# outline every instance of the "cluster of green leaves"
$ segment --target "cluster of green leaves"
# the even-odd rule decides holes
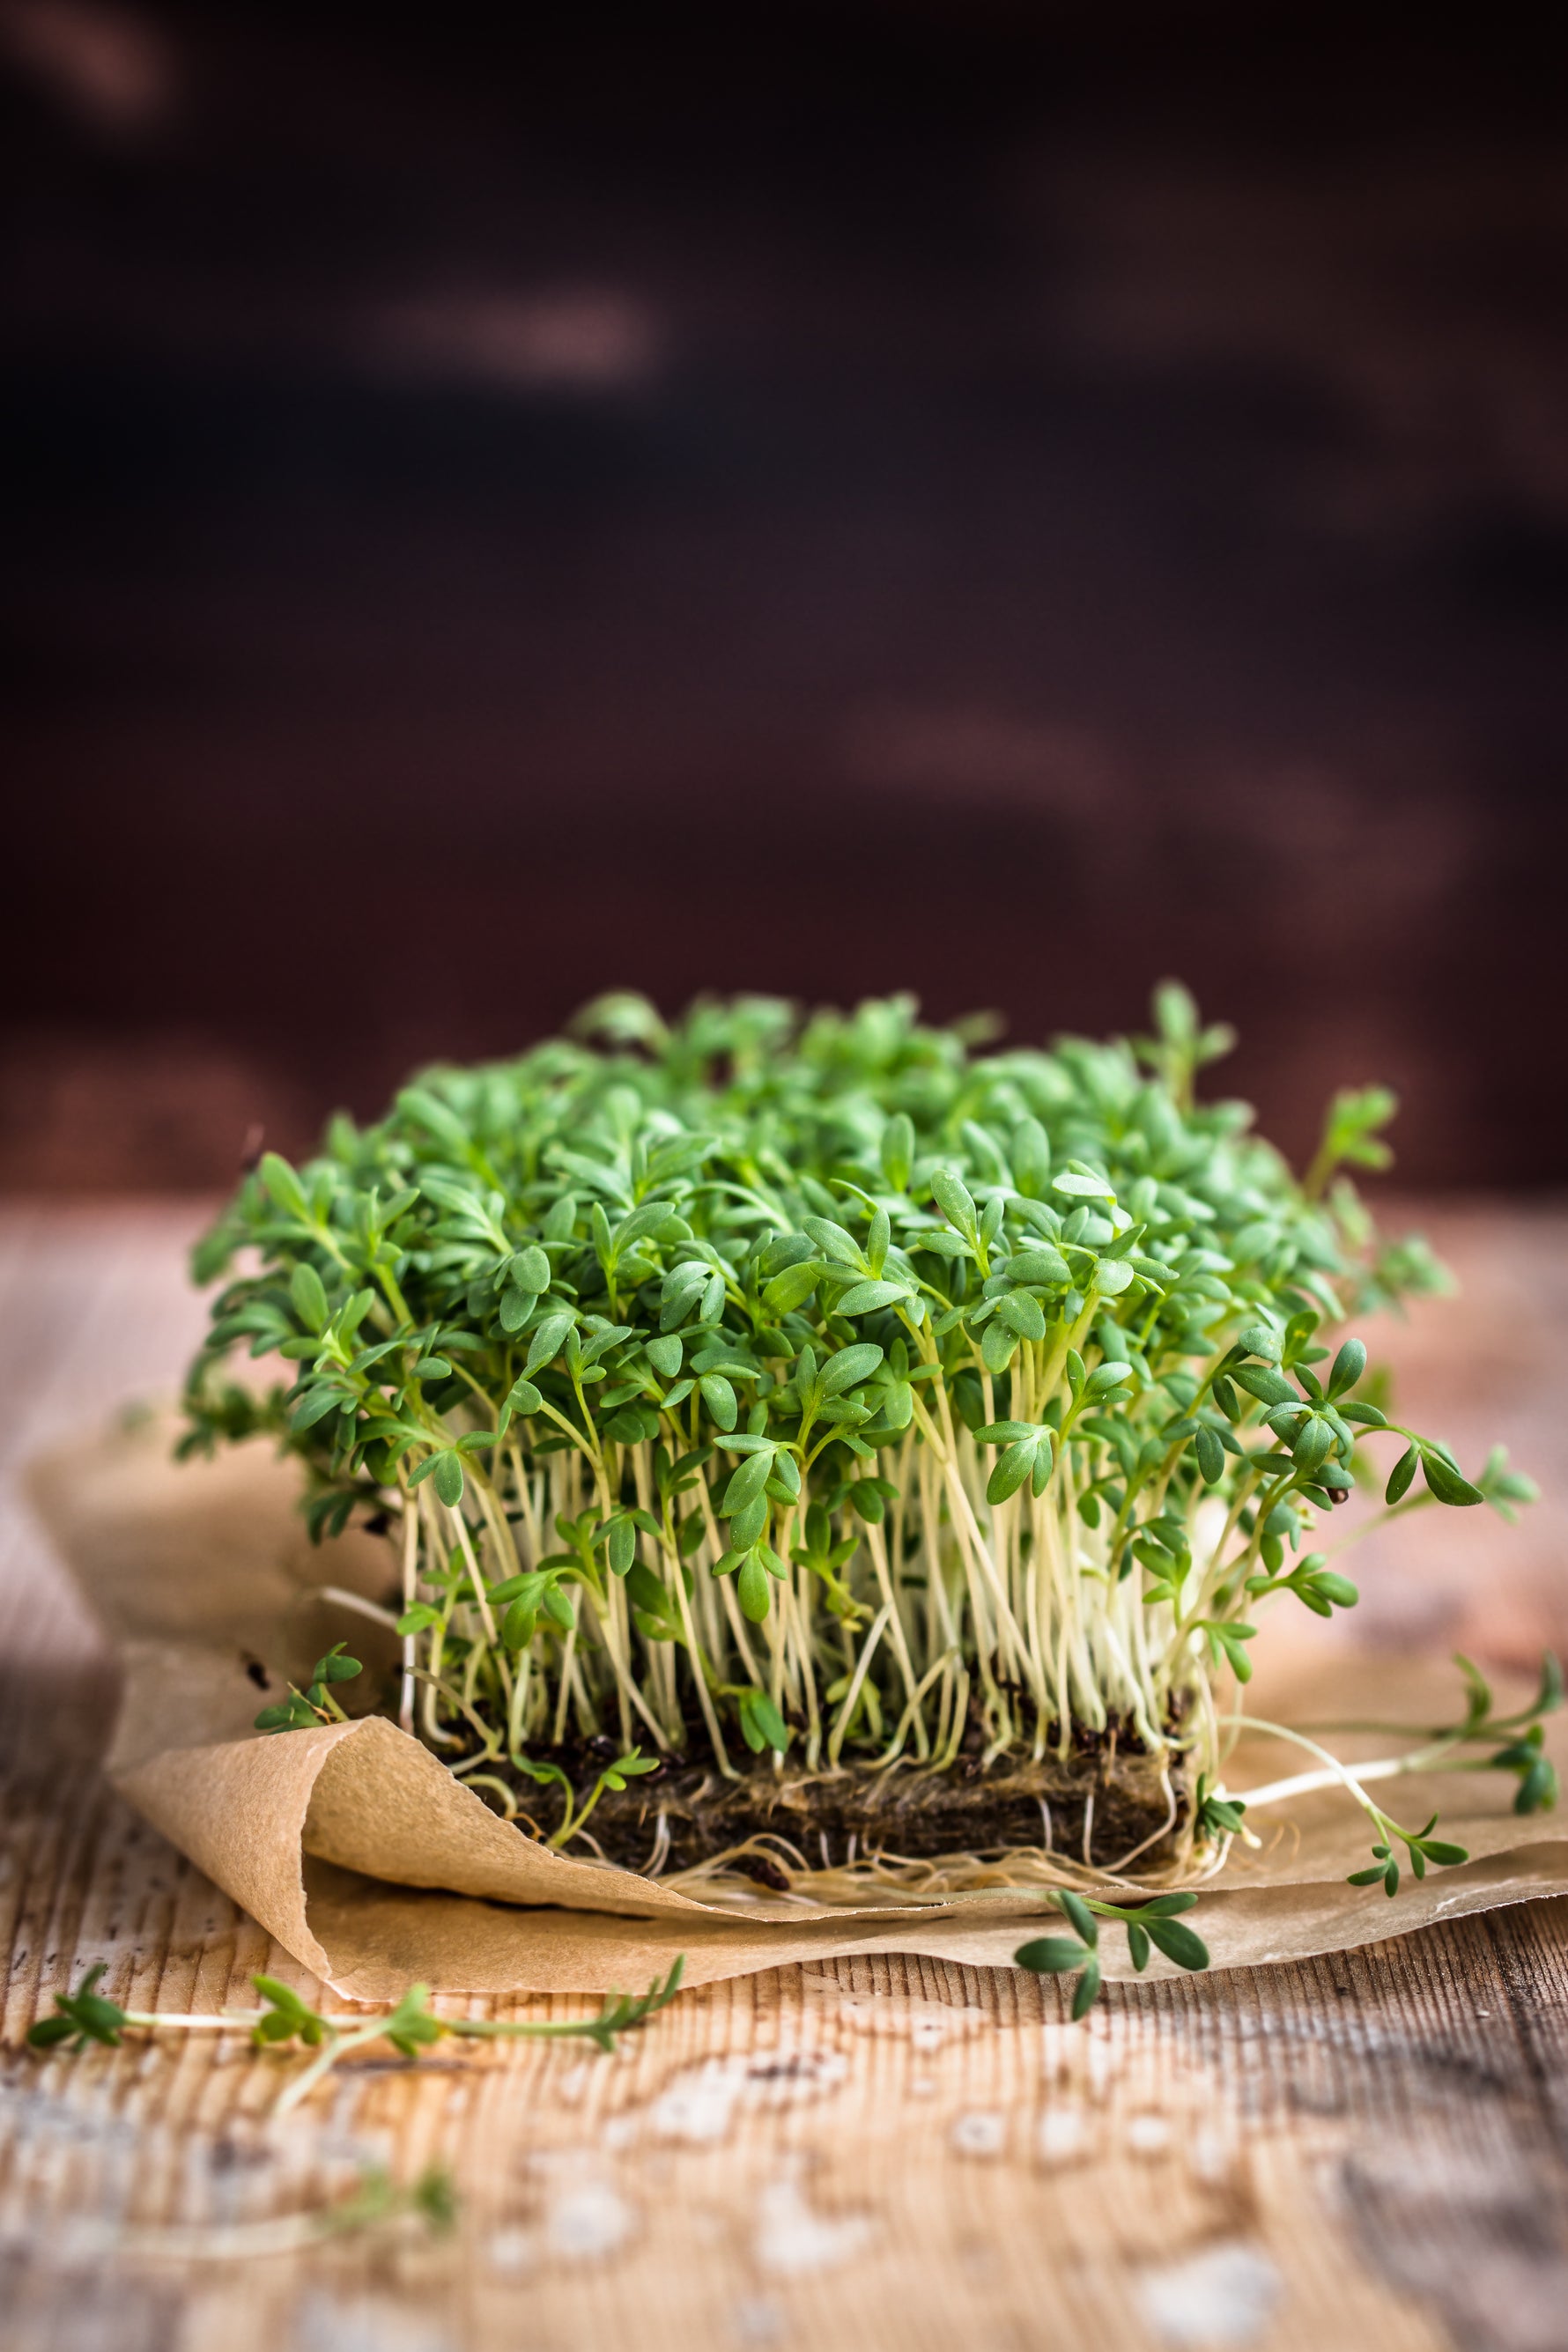
[[[1405,1844],[1415,1876],[1424,1878],[1428,1861],[1441,1866],[1459,1865],[1468,1860],[1468,1850],[1459,1844],[1432,1837],[1438,1818],[1435,1811],[1419,1832],[1405,1830],[1380,1811],[1374,1811],[1374,1819],[1381,1833],[1372,1849],[1374,1858],[1373,1865],[1349,1874],[1347,1883],[1356,1885],[1370,1885],[1381,1880],[1389,1897],[1397,1894],[1400,1882],[1400,1866],[1393,1853],[1393,1841]]]
[[[255,1728],[269,1732],[300,1728],[346,1719],[344,1711],[332,1694],[332,1686],[355,1678],[363,1672],[361,1662],[346,1654],[346,1644],[341,1642],[317,1660],[303,1692],[290,1684],[287,1699],[263,1709],[255,1719]]]
[[[27,2035],[27,2045],[37,2050],[47,2050],[64,2045],[78,2053],[90,2042],[109,2047],[118,2047],[126,2026],[133,2021],[132,2015],[95,1990],[98,1983],[106,1971],[106,1964],[100,1963],[90,1968],[75,1994],[56,1994],[54,2013],[34,2023]]]
[[[663,1749],[734,1727],[751,1750],[913,1737],[921,1755],[954,1752],[971,1676],[994,1752],[1128,1706],[1158,1740],[1196,1675],[1247,1669],[1251,1604],[1284,1591],[1321,1613],[1353,1603],[1356,1588],[1303,1544],[1318,1516],[1348,1495],[1367,1440],[1394,1426],[1362,1385],[1365,1349],[1320,1344],[1319,1329],[1442,1279],[1421,1243],[1382,1245],[1339,1169],[1377,1162],[1389,1097],[1340,1097],[1307,1186],[1250,1130],[1245,1105],[1194,1100],[1194,1075],[1230,1042],[1166,983],[1150,1040],[976,1054],[963,1030],[923,1027],[903,997],[809,1018],[770,998],[700,1003],[671,1028],[640,998],[602,999],[569,1038],[499,1065],[428,1070],[369,1129],[335,1119],[321,1155],[300,1171],[267,1154],[195,1253],[197,1278],[224,1284],[188,1391],[192,1449],[272,1423],[308,1467],[315,1533],[393,1505],[417,1518],[418,1580],[401,1622],[427,1696],[426,1733],[475,1763],[527,1763],[619,1716],[624,1766],[634,1706]],[[1508,1507],[1529,1490],[1498,1461],[1472,1483],[1439,1442],[1404,1430],[1389,1507],[1430,1501]],[[1153,1614],[1138,1688],[1117,1688],[1130,1644],[1094,1636],[1125,1590]],[[293,1386],[242,1406],[225,1364],[237,1349],[296,1365]],[[1057,1627],[1088,1613],[1094,1689],[1070,1680]],[[287,1725],[332,1712],[326,1659]],[[1068,1591],[1064,1559],[1093,1581]]]
[[[658,1770],[659,1759],[644,1757],[637,1747],[599,1769],[587,1800],[579,1808],[572,1778],[553,1760],[520,1754],[516,1759],[517,1768],[542,1786],[556,1786],[563,1791],[563,1817],[548,1842],[554,1848],[562,1847],[582,1829],[605,1790],[623,1791],[628,1780]]]
[[[1098,1919],[1108,1918],[1124,1926],[1129,1955],[1136,1972],[1142,1975],[1154,1948],[1185,1970],[1203,1971],[1211,1964],[1207,1947],[1181,1916],[1194,1908],[1198,1898],[1189,1892],[1163,1895],[1129,1904],[1110,1903],[1061,1890],[1051,1900],[1074,1930],[1072,1937],[1049,1937],[1028,1941],[1015,1953],[1016,1964],[1037,1974],[1078,1974],[1070,2014],[1079,2021],[1096,2002],[1102,1989]]]

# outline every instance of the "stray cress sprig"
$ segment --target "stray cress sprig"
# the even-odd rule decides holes
[[[496,2021],[442,2017],[432,2009],[427,1988],[416,1984],[384,2015],[319,2012],[289,1986],[261,1973],[251,1980],[264,2005],[255,2011],[187,2014],[127,2011],[96,1990],[106,1964],[90,1968],[74,1994],[56,1994],[54,2013],[35,2022],[26,2039],[33,2050],[80,2052],[92,2043],[118,2048],[126,2032],[245,2032],[257,2050],[300,2049],[314,2054],[281,2092],[272,2112],[281,2117],[301,2103],[338,2059],[381,2039],[405,2058],[415,2059],[444,2039],[496,2040],[587,2040],[603,2054],[613,2054],[620,2034],[638,2031],[673,2000],[681,1981],[684,1961],[678,1958],[666,1978],[637,1997],[610,1994],[594,2018],[564,2021]]]

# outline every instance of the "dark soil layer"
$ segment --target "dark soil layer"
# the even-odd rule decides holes
[[[727,1781],[710,1767],[671,1765],[600,1797],[589,1827],[608,1859],[633,1869],[645,1868],[654,1853],[661,1812],[669,1834],[666,1871],[684,1869],[755,1836],[785,1840],[815,1868],[876,1855],[916,1859],[1047,1846],[1081,1860],[1086,1814],[1092,1796],[1089,1853],[1096,1866],[1112,1866],[1149,1839],[1140,1864],[1152,1867],[1173,1849],[1184,1811],[1181,1759],[1170,1759],[1170,1780],[1179,1807],[1177,1822],[1163,1832],[1169,1809],[1161,1759],[1106,1739],[1086,1743],[1065,1761],[1051,1757],[1037,1765],[1004,1759],[983,1773],[975,1758],[963,1758],[944,1774],[902,1769],[878,1773],[852,1764],[836,1773],[776,1775],[770,1760],[748,1760],[740,1781]],[[768,1885],[787,1885],[779,1867],[758,1855],[736,1864]],[[544,1790],[530,1787],[525,1807],[543,1827],[559,1814]],[[591,1770],[582,1779],[582,1797],[593,1787]]]

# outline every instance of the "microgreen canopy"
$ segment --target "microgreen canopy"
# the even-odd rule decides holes
[[[731,1774],[749,1753],[790,1752],[808,1768],[907,1758],[948,1766],[976,1725],[985,1756],[1044,1757],[1112,1725],[1213,1778],[1219,1747],[1212,1685],[1247,1676],[1256,1604],[1285,1592],[1322,1616],[1357,1598],[1310,1534],[1365,1469],[1369,1442],[1389,1451],[1389,1508],[1510,1502],[1530,1491],[1497,1457],[1472,1481],[1442,1444],[1387,1423],[1358,1339],[1330,1342],[1335,1326],[1442,1279],[1421,1242],[1381,1243],[1341,1167],[1380,1162],[1389,1096],[1340,1097],[1306,1183],[1251,1129],[1245,1105],[1195,1100],[1194,1075],[1230,1043],[1167,983],[1149,1039],[978,1053],[963,1030],[921,1026],[907,997],[810,1016],[766,997],[700,1003],[672,1027],[636,996],[603,998],[564,1039],[487,1067],[427,1069],[371,1128],[339,1118],[308,1166],[265,1156],[195,1254],[198,1278],[224,1282],[189,1390],[189,1447],[275,1425],[308,1468],[313,1530],[337,1532],[358,1506],[401,1518],[405,1721],[501,1798],[569,1739],[611,1737],[621,1757],[699,1754]],[[223,1380],[222,1361],[241,1348],[292,1362],[295,1383],[264,1400]],[[327,1706],[322,1676],[299,1706]]]

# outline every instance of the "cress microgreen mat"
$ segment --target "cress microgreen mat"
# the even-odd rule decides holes
[[[1232,1042],[1167,982],[1147,1038],[983,1052],[966,1029],[923,1026],[903,996],[809,1017],[772,998],[700,1003],[670,1026],[640,997],[603,998],[562,1038],[501,1064],[426,1069],[375,1125],[333,1120],[321,1155],[299,1170],[266,1154],[195,1254],[197,1279],[223,1283],[188,1388],[186,1451],[272,1429],[303,1463],[311,1530],[331,1536],[358,1512],[392,1522],[403,1568],[401,1719],[511,1816],[530,1782],[563,1809],[554,1843],[576,1838],[606,1792],[669,1759],[745,1771],[1002,1770],[1121,1741],[1173,1766],[1178,1868],[1242,1830],[1222,1780],[1228,1687],[1247,1682],[1257,1612],[1282,1595],[1323,1617],[1357,1601],[1324,1526],[1358,1482],[1385,1488],[1384,1517],[1488,1502],[1505,1517],[1533,1491],[1500,1453],[1467,1473],[1442,1440],[1403,1426],[1348,1321],[1445,1282],[1424,1242],[1380,1238],[1348,1171],[1384,1164],[1393,1097],[1378,1087],[1340,1094],[1304,1179],[1253,1131],[1244,1104],[1196,1098],[1196,1075]],[[338,1716],[333,1686],[355,1670],[341,1647],[261,1725],[281,1730]],[[1555,1792],[1529,1713],[1495,1758],[1531,1806]],[[1394,1843],[1418,1870],[1461,1851],[1376,1814],[1378,1873],[1395,1882]],[[225,1376],[235,1351],[289,1360],[296,1377],[263,1394]],[[1485,1707],[1461,1738],[1487,1741],[1494,1722]],[[601,1759],[584,1801],[575,1762]]]

